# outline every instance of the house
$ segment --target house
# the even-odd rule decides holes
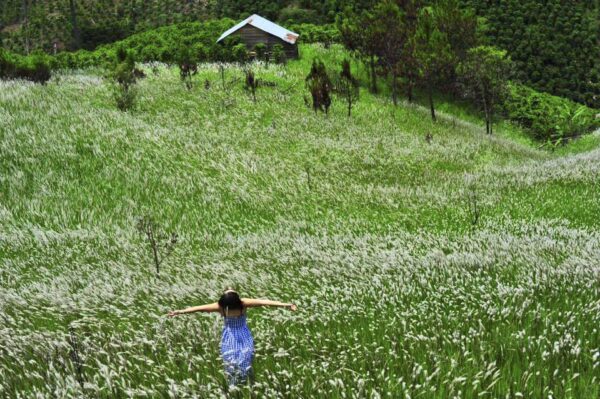
[[[221,36],[217,41],[219,43],[229,36],[234,34],[239,36],[242,42],[245,44],[249,51],[252,51],[257,44],[264,43],[269,49],[278,44],[283,46],[287,59],[298,58],[298,53],[297,40],[299,35],[280,26],[256,14],[254,14],[225,32]]]

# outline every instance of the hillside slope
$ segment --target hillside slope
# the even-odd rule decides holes
[[[106,398],[140,396],[221,397],[223,380],[218,351],[220,325],[215,315],[165,319],[167,310],[215,300],[223,286],[237,285],[244,296],[271,297],[298,303],[299,313],[255,309],[248,319],[256,339],[256,392],[259,397],[428,397],[432,398],[522,395],[529,397],[597,398],[600,363],[600,277],[599,189],[600,149],[557,156],[498,136],[485,136],[483,128],[442,113],[437,124],[429,120],[427,110],[415,105],[392,106],[386,100],[363,93],[351,119],[336,101],[329,116],[315,115],[304,103],[304,77],[313,56],[321,56],[330,65],[338,65],[343,52],[305,45],[302,60],[281,66],[256,67],[256,76],[276,86],[259,88],[256,104],[242,88],[240,69],[226,69],[227,90],[222,89],[218,67],[203,64],[192,91],[185,90],[176,70],[158,66],[139,84],[139,107],[127,114],[115,110],[110,84],[89,70],[62,74],[44,87],[21,82],[0,82],[0,353],[0,393],[12,396],[72,397],[81,394]],[[156,278],[147,244],[135,227],[139,217],[150,216],[166,231],[179,234],[175,249]]]

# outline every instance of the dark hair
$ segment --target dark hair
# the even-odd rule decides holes
[[[227,311],[234,310],[238,310],[243,311],[243,304],[241,299],[239,295],[236,291],[230,290],[226,290],[221,296],[218,302],[221,311],[224,316]]]

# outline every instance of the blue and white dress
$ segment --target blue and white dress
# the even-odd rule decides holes
[[[254,344],[252,335],[246,323],[246,314],[236,317],[224,317],[224,325],[220,347],[222,356],[229,385],[234,385],[245,382],[252,373],[252,363],[254,355]]]

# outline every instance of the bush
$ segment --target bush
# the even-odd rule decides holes
[[[335,24],[318,25],[310,24],[296,24],[290,26],[290,30],[294,31],[300,35],[298,40],[303,43],[337,43],[341,42],[341,39],[339,31]]]
[[[0,79],[23,79],[32,81],[36,83],[44,84],[51,78],[50,57],[40,53],[27,56],[23,56],[11,53],[0,48]]]
[[[254,51],[256,55],[256,58],[260,60],[267,61],[269,60],[268,48],[267,47],[264,43],[259,43],[254,47]]]
[[[245,44],[241,43],[240,43],[236,45],[231,49],[233,61],[240,63],[244,63],[247,61],[248,57],[248,52]]]
[[[535,139],[545,141],[560,142],[590,132],[600,126],[600,122],[595,116],[597,111],[567,99],[540,92],[520,84],[510,84],[508,96],[504,104],[505,111],[510,119],[516,121],[529,131]]]
[[[138,79],[144,74],[135,68],[135,60],[132,53],[127,51],[122,47],[116,48],[116,56],[111,77],[115,84],[114,96],[117,108],[122,111],[126,111],[132,109],[135,105],[137,92],[135,85]]]
[[[276,63],[282,64],[286,62],[286,54],[284,48],[281,44],[275,44],[272,48],[272,60]]]
[[[278,20],[285,24],[317,24],[323,22],[321,16],[314,10],[305,9],[294,6],[289,6],[284,8],[280,11],[278,16]]]

